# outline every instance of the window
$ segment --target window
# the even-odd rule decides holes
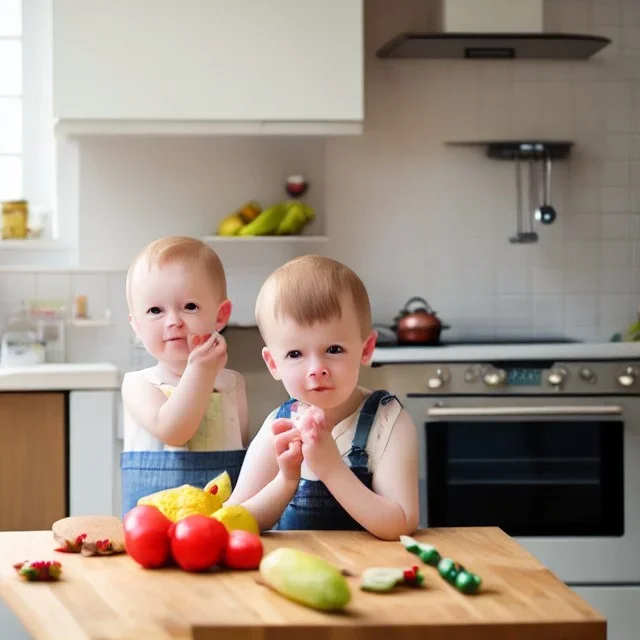
[[[53,130],[52,83],[52,0],[0,0],[0,200],[27,199],[30,211],[30,226],[45,225],[45,232],[51,233],[54,223],[52,214],[55,198],[55,165],[54,161],[55,147]]]
[[[21,0],[0,0],[0,200],[16,199],[23,197],[23,122],[22,41],[22,23]]]

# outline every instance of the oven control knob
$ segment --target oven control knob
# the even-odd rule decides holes
[[[438,368],[435,373],[435,376],[431,377],[427,381],[427,386],[432,390],[436,390],[442,387],[449,379],[449,372],[445,369]]]
[[[560,388],[563,384],[568,374],[565,368],[555,368],[557,369],[552,369],[548,375],[547,380],[550,385],[556,388]]]
[[[497,387],[503,385],[506,381],[506,372],[502,369],[491,369],[484,373],[483,379],[486,385],[492,387]]]
[[[618,375],[617,379],[619,384],[624,387],[630,387],[635,384],[638,373],[638,370],[634,367],[629,366],[624,368]]]
[[[473,383],[477,381],[478,379],[478,371],[472,367],[471,367],[466,370],[464,374],[464,378],[465,382],[469,383]]]
[[[579,374],[580,378],[584,381],[590,383],[594,383],[596,380],[596,374],[590,369],[585,367],[585,368],[580,369]]]

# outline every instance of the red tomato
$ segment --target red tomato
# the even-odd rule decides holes
[[[137,562],[145,568],[157,568],[165,565],[170,558],[170,529],[173,523],[155,507],[146,505],[139,505],[128,511],[123,520],[124,539],[126,552]]]
[[[202,515],[193,515],[185,518],[176,523],[171,534],[171,551],[175,560],[181,568],[187,571],[203,571],[218,563],[222,556],[228,541],[229,535],[224,525],[214,518]]]
[[[253,533],[243,530],[234,530],[229,533],[229,539],[223,559],[224,565],[232,569],[246,569],[250,570],[258,568],[263,555],[263,546],[260,537]]]

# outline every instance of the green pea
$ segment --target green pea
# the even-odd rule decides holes
[[[421,545],[419,556],[422,561],[426,564],[433,566],[437,566],[442,557],[436,548],[428,545]]]
[[[476,574],[463,570],[457,576],[455,580],[455,585],[457,589],[466,594],[476,593],[479,589],[481,584],[481,578]]]
[[[464,570],[464,568],[449,558],[442,558],[438,563],[437,567],[440,574],[446,581],[453,585],[454,585],[459,572]]]

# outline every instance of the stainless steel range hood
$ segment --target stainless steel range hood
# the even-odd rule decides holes
[[[573,34],[517,34],[499,33],[487,34],[465,33],[403,33],[395,37],[377,50],[378,58],[471,59],[588,59],[611,42],[608,38],[597,36]]]
[[[587,59],[612,42],[603,36],[568,33],[548,33],[543,31],[543,0],[441,0],[437,0],[433,20],[436,26],[435,30],[415,31],[398,34],[378,49],[377,54],[378,58],[473,59]]]

